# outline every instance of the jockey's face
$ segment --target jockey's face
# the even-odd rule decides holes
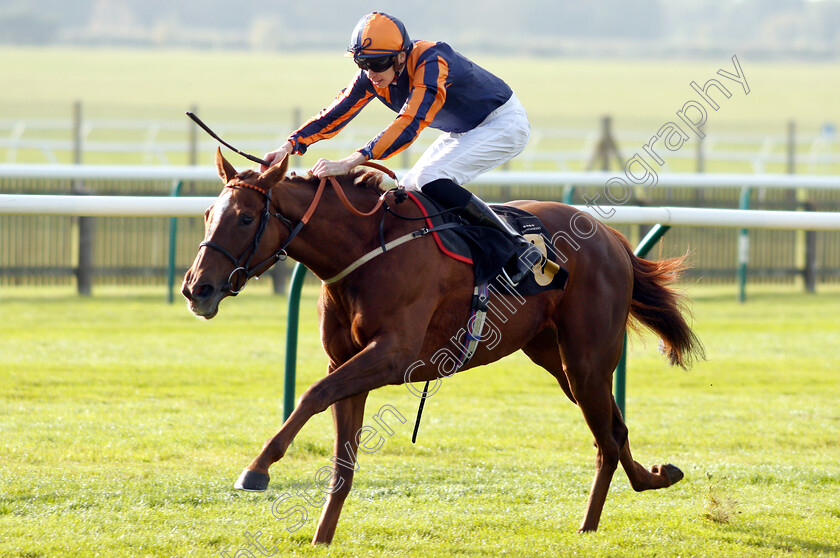
[[[397,75],[404,67],[406,59],[406,54],[403,52],[398,53],[394,64],[381,72],[376,72],[370,69],[364,70],[366,75],[377,88],[382,89],[387,88],[395,79]]]

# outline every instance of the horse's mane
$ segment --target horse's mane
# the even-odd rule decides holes
[[[386,177],[383,173],[375,170],[357,167],[353,169],[347,174],[336,177],[344,188],[349,184],[358,187],[367,189],[377,196],[385,192],[387,188],[383,184]],[[315,186],[319,184],[320,180],[311,173],[310,171],[303,175],[297,175],[291,172],[284,180],[292,184],[305,184]]]

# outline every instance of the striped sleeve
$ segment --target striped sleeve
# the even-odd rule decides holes
[[[408,147],[418,136],[423,129],[432,123],[436,114],[444,104],[446,97],[446,82],[448,75],[448,64],[440,57],[436,57],[420,64],[414,73],[414,81],[408,98],[394,121],[384,130],[359,151],[368,159],[386,159]]]
[[[337,96],[331,105],[321,111],[289,136],[289,140],[294,145],[294,154],[303,154],[309,145],[321,140],[331,138],[337,134],[375,97],[369,87],[369,82],[362,71],[358,71],[348,86]]]

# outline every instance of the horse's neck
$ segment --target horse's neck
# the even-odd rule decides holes
[[[318,204],[306,225],[301,230],[298,236],[289,246],[289,256],[302,263],[322,279],[336,274],[360,257],[370,249],[367,240],[377,235],[378,225],[381,215],[362,218],[352,215],[348,209],[343,206],[337,195],[328,184]],[[376,200],[376,195],[369,190],[350,184],[341,184],[351,204],[362,210],[368,210]],[[314,198],[314,188],[311,195],[301,196],[297,200],[293,222],[297,223],[309,209]]]

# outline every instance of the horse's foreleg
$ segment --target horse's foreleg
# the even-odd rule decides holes
[[[350,491],[355,470],[355,459],[358,449],[358,434],[362,427],[364,410],[367,393],[363,393],[353,397],[338,401],[332,405],[332,411],[336,435],[334,451],[334,471],[326,504],[323,509],[312,543],[330,543],[334,535],[343,504]]]
[[[325,410],[334,403],[342,399],[367,392],[390,383],[401,383],[403,371],[410,361],[400,357],[397,340],[381,339],[367,347],[325,377],[315,382],[299,399],[297,406],[275,436],[266,442],[261,452],[243,472],[235,486],[240,489],[261,491],[267,488],[269,480],[268,469],[275,462],[282,458],[293,439],[311,417]]]

